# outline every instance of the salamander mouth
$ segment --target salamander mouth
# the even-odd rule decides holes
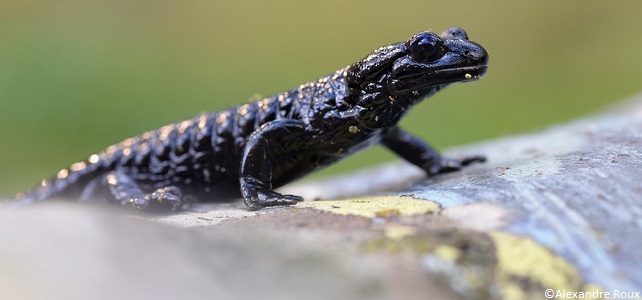
[[[483,65],[441,69],[433,70],[426,72],[401,75],[390,79],[389,84],[389,89],[397,94],[402,94],[414,91],[416,91],[436,86],[460,82],[468,82],[480,79],[487,72],[487,65]]]
[[[412,85],[420,84],[418,82],[423,82],[441,84],[473,81],[481,78],[487,72],[487,65],[482,65],[480,66],[461,67],[455,68],[439,69],[424,73],[417,73],[398,76],[396,80],[403,81],[407,81]]]

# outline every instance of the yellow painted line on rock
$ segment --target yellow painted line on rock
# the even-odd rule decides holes
[[[495,242],[498,263],[497,268],[497,280],[501,287],[504,299],[530,299],[535,296],[543,296],[544,289],[552,289],[556,291],[570,291],[579,292],[600,289],[598,285],[584,284],[580,272],[571,264],[564,259],[530,238],[502,232],[493,232],[489,234]],[[537,286],[542,287],[534,291],[525,291],[521,283],[525,280],[530,282],[530,286]]]
[[[405,237],[414,235],[416,233],[416,229],[410,226],[401,225],[395,224],[387,224],[384,229],[384,234],[387,238],[395,240],[399,240]]]
[[[406,216],[417,215],[431,213],[438,211],[440,207],[435,203],[430,201],[414,199],[410,197],[392,196],[379,196],[377,197],[368,197],[342,200],[320,201],[306,201],[297,203],[297,207],[307,207],[326,211],[342,215],[355,215],[370,218],[378,217],[387,218],[397,215]]]
[[[455,247],[451,245],[443,244],[435,247],[433,251],[433,253],[441,258],[452,262],[456,262],[462,255],[462,251],[456,247]]]

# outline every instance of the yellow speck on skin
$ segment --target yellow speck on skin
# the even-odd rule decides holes
[[[470,74],[465,74],[465,78],[467,79],[471,79],[472,77],[472,75]]]
[[[580,274],[576,268],[561,257],[556,255],[548,249],[540,245],[530,238],[501,232],[493,232],[489,233],[495,242],[498,265],[497,280],[501,286],[504,299],[524,299],[529,298],[529,295],[525,294],[517,281],[510,278],[524,278],[533,283],[537,283],[545,289],[578,291],[582,291],[582,279]]]
[[[108,174],[106,178],[108,184],[113,186],[118,184],[118,181],[115,175],[111,174]]]
[[[361,130],[356,126],[350,126],[348,129],[349,132],[353,134],[355,134],[359,132]]]
[[[401,225],[393,224],[389,224],[384,228],[385,232],[384,233],[387,238],[395,240],[399,240],[405,237],[415,235],[416,231],[413,227]]]
[[[434,254],[444,259],[451,261],[457,261],[461,255],[461,251],[457,248],[453,246],[445,244],[441,244],[434,249]]]
[[[423,214],[435,212],[439,210],[439,206],[435,203],[430,201],[413,199],[409,197],[391,196],[381,196],[379,197],[369,197],[343,200],[321,201],[306,201],[298,203],[296,207],[308,207],[343,215],[355,215],[372,218],[380,216],[386,212],[394,211],[400,215],[406,216]]]

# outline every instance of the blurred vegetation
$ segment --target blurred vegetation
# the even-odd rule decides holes
[[[0,188],[0,196],[7,197],[30,186],[60,169],[126,137],[207,111],[214,111],[242,102],[257,94],[266,96],[286,90],[324,75],[359,59],[378,46],[407,39],[418,31],[429,29],[439,32],[448,27],[458,26],[467,30],[472,40],[479,42],[489,51],[491,59],[487,76],[479,82],[453,86],[412,110],[402,125],[440,148],[531,130],[585,115],[636,93],[642,88],[642,22],[640,1],[536,1],[532,2],[496,1],[490,3],[451,1],[329,1],[305,3],[291,0],[267,1],[70,0],[50,1],[0,0]],[[395,158],[380,148],[368,151],[333,167],[326,174]]]

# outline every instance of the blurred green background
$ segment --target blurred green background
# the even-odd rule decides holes
[[[422,30],[430,29],[439,32],[448,27],[459,26],[467,30],[471,39],[482,44],[490,52],[490,66],[486,77],[475,83],[452,86],[412,110],[401,125],[440,148],[536,129],[591,113],[642,90],[642,1],[535,1],[526,3],[515,1],[494,1],[490,3],[455,1],[342,1],[304,2],[291,0],[271,1],[68,0],[50,1],[0,1],[0,196],[6,198],[88,155],[122,139],[162,125],[243,102],[257,94],[265,96],[284,91],[354,62],[379,46],[403,40]],[[322,174],[328,174],[394,159],[386,150],[378,148],[350,158]]]

